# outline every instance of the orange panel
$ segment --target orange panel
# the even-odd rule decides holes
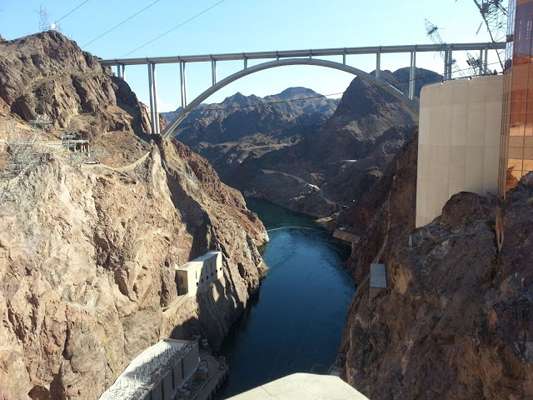
[[[516,184],[516,179],[520,179],[525,173],[533,170],[533,0],[512,0],[510,6],[509,33],[513,34],[514,41],[508,43],[507,57],[509,58],[512,51],[512,61],[506,60],[506,66],[512,66],[504,71],[511,81],[504,95],[507,100],[508,114],[508,119],[503,125],[507,131],[501,132],[508,137],[503,143],[507,143],[507,151],[503,150],[503,154],[508,154],[508,161],[501,164],[502,168],[507,167],[507,171],[500,171],[500,177],[504,180],[502,188],[503,192]]]

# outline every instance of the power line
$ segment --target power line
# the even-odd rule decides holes
[[[153,6],[157,3],[161,1],[162,0],[155,0],[146,6],[142,8],[126,18],[110,28],[105,31],[101,34],[92,39],[83,45],[82,44],[82,48],[90,45],[113,31],[124,24],[137,16],[147,10]]]
[[[198,13],[183,21],[168,30],[144,43],[138,47],[129,52],[123,55],[125,56],[129,55],[137,51],[158,40],[172,32],[176,30],[198,18],[211,10],[224,2],[226,0],[220,0],[204,9]]]
[[[69,16],[80,8],[90,0],[84,0],[75,7],[69,11],[61,17],[55,21],[56,24],[60,22]]]

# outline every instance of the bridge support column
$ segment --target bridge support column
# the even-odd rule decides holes
[[[410,71],[409,82],[409,86],[408,99],[413,100],[415,96],[416,82],[416,51],[412,51],[411,54]]]
[[[244,57],[243,62],[244,64],[243,65],[245,71],[248,67],[248,58],[246,57]]]
[[[444,80],[451,80],[452,78],[453,53],[452,50],[449,48],[445,50],[445,65]]]
[[[212,81],[212,85],[213,87],[216,83],[216,61],[217,60],[213,59],[211,61],[211,69]]]
[[[378,80],[382,79],[381,78],[381,52],[378,51],[376,54],[376,59],[375,78]]]
[[[120,64],[117,66],[118,72],[118,77],[124,80],[125,80],[125,66],[124,64]]]
[[[149,92],[150,102],[150,113],[151,129],[151,133],[156,134],[160,133],[159,121],[159,117],[157,107],[157,91],[156,87],[155,64],[153,63],[148,63]]]
[[[485,48],[484,51],[483,69],[483,74],[488,74],[488,48]]]
[[[184,109],[187,105],[186,90],[186,84],[185,67],[185,63],[184,61],[180,61],[180,85],[181,101],[181,105]]]

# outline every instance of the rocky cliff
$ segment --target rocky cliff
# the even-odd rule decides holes
[[[414,198],[416,178],[416,142],[412,142],[393,162],[384,177],[358,204],[340,215],[339,222],[360,236],[360,241],[354,244],[350,266],[359,284],[357,294],[350,308],[341,348],[345,379],[372,399],[523,399],[533,397],[533,357],[531,337],[533,330],[533,274],[530,267],[533,253],[533,176],[526,177],[519,187],[511,193],[502,205],[495,199],[468,193],[457,194],[446,205],[441,216],[427,226],[414,230]],[[370,262],[381,262],[387,266],[388,286],[385,290],[369,289],[368,271]],[[498,250],[496,231],[504,233],[503,247]]]
[[[124,83],[112,77],[90,56],[60,34],[49,32],[1,44],[7,47],[8,58],[0,60],[0,90],[3,106],[1,118],[10,131],[3,134],[33,135],[26,121],[43,112],[51,116],[54,126],[48,131],[41,130],[33,151],[42,153],[37,162],[0,181],[0,311],[0,395],[10,399],[96,399],[114,380],[135,355],[161,338],[169,336],[183,338],[202,333],[216,347],[246,305],[250,294],[258,288],[263,263],[258,248],[267,238],[263,225],[247,208],[240,193],[223,184],[209,163],[179,142],[142,141],[143,108]],[[224,277],[206,293],[195,297],[177,296],[174,267],[215,248],[224,254]],[[49,144],[67,130],[72,120],[82,121],[76,129],[105,152],[101,164],[86,164]],[[4,159],[13,157],[11,141],[2,147]],[[34,81],[19,77],[20,70],[34,71]],[[50,88],[46,95],[39,97],[39,87]],[[128,93],[126,105],[121,99],[121,94]]]

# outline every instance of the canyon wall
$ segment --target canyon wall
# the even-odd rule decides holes
[[[441,216],[426,226],[414,231],[416,174],[416,141],[412,141],[392,162],[385,175],[359,203],[341,213],[338,223],[358,235],[361,239],[353,244],[352,255],[348,266],[358,282],[358,291],[350,308],[341,348],[341,362],[346,380],[373,400],[392,399],[523,399],[533,397],[533,357],[531,335],[533,331],[533,274],[531,268],[533,249],[533,177],[529,176],[504,202],[470,193],[460,193],[452,197],[444,208]],[[387,270],[387,288],[382,290],[369,288],[369,267],[371,262],[385,263]],[[500,231],[504,234],[503,248],[497,245]]]
[[[258,287],[263,267],[258,247],[265,243],[267,235],[262,223],[248,210],[240,193],[222,183],[209,163],[178,141],[162,142],[144,134],[145,120],[144,109],[124,82],[109,75],[91,55],[82,52],[74,43],[54,31],[0,43],[6,58],[0,61],[0,84],[2,139],[6,140],[2,156],[9,162],[14,152],[9,136],[34,137],[35,130],[26,122],[40,113],[51,117],[53,125],[49,130],[38,130],[40,161],[0,181],[0,315],[0,396],[9,399],[97,399],[139,352],[164,337],[188,338],[196,334],[205,335],[216,348],[247,304],[249,297]],[[205,294],[194,297],[177,297],[174,268],[208,250],[221,250],[224,256],[224,277]],[[72,129],[89,140],[92,149],[101,149],[99,164],[85,164],[69,154],[46,145]]]

